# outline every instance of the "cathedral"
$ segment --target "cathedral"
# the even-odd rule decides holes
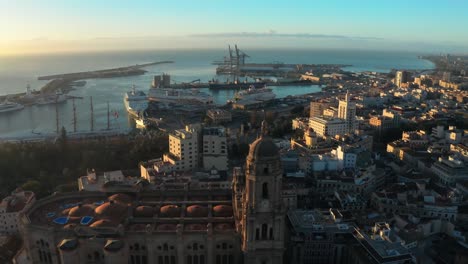
[[[156,185],[115,188],[111,191],[64,193],[52,195],[35,203],[22,217],[20,227],[24,245],[20,254],[25,263],[57,264],[62,263],[116,263],[145,264],[149,263],[164,264],[279,264],[284,262],[286,225],[286,209],[281,197],[283,171],[277,147],[265,132],[265,124],[263,124],[261,136],[251,144],[244,170],[235,167],[232,182],[221,181],[211,182],[173,182]]]

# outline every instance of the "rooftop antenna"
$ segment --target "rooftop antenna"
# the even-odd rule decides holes
[[[94,131],[94,118],[93,101],[92,96],[90,96],[90,130],[93,131]]]

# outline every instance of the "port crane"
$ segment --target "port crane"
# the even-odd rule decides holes
[[[225,56],[223,61],[217,61],[213,62],[214,65],[218,65],[217,72],[217,74],[224,74],[235,75],[234,79],[238,79],[237,78],[240,74],[240,69],[245,63],[246,58],[249,58],[250,56],[238,48],[237,44],[235,44],[233,49],[232,50],[231,45],[228,45],[228,49],[229,57]]]

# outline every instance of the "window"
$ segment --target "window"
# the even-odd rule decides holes
[[[268,189],[268,183],[263,183],[262,188],[262,197],[263,199],[267,199],[269,198]]]
[[[268,225],[266,224],[262,224],[262,236],[261,236],[263,240],[269,239],[267,237],[267,235]]]

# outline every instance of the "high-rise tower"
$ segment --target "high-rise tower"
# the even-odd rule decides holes
[[[349,133],[353,133],[355,129],[356,125],[356,106],[355,102],[351,102],[350,99],[349,91],[347,91],[346,96],[344,101],[342,100],[339,101],[338,116],[338,118],[343,119],[346,121],[346,132]]]

